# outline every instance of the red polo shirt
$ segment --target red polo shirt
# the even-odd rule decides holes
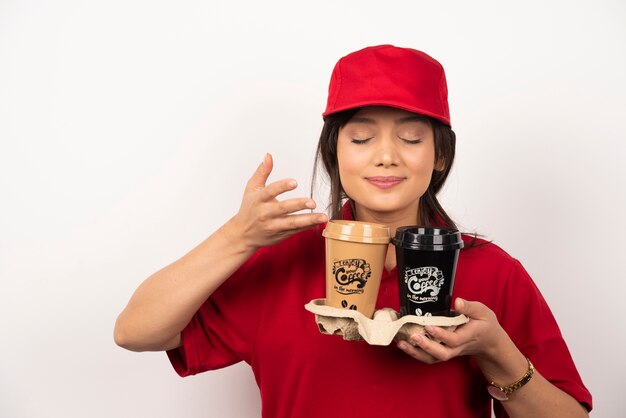
[[[178,375],[185,376],[227,366],[243,360],[251,366],[261,393],[263,417],[456,417],[490,417],[491,400],[485,388],[487,383],[473,360],[466,356],[433,365],[424,364],[408,356],[395,346],[371,346],[364,342],[345,341],[339,336],[322,335],[318,330],[313,315],[302,307],[311,300],[325,297],[323,225],[302,232],[274,246],[262,248],[213,293],[182,332],[182,346],[167,353]],[[522,353],[528,356],[542,375],[590,409],[591,395],[583,384],[553,316],[543,297],[520,263],[493,243],[462,250],[459,258],[453,296],[484,303],[495,312],[500,322]],[[399,311],[397,271],[384,272],[376,308],[389,307]],[[496,416],[505,417],[503,409],[497,403]]]

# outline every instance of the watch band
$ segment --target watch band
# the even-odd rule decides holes
[[[525,375],[518,380],[511,384],[506,386],[499,385],[493,381],[490,382],[487,389],[490,395],[495,399],[501,401],[505,401],[509,399],[509,395],[522,387],[530,381],[533,376],[535,371],[534,367],[528,358],[526,358],[528,365],[528,369]]]

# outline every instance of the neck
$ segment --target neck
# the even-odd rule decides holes
[[[410,207],[402,210],[391,212],[377,212],[366,209],[355,203],[355,220],[386,225],[390,228],[390,235],[393,238],[398,227],[412,225],[418,225],[420,221],[419,219],[418,206]],[[392,270],[396,265],[395,246],[390,243],[388,249],[385,264],[386,271]]]
[[[379,212],[368,210],[356,205],[355,212],[355,220],[366,222],[376,223],[385,225],[389,227],[391,236],[394,237],[397,227],[412,225],[418,225],[420,221],[417,207],[411,207],[401,211],[387,212]]]

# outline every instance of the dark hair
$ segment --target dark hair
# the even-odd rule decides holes
[[[420,223],[425,226],[431,226],[435,225],[452,229],[457,229],[456,225],[443,208],[437,199],[436,194],[440,191],[448,176],[454,160],[456,137],[450,126],[446,125],[438,120],[430,117],[424,116],[426,122],[430,124],[434,134],[435,160],[443,165],[443,169],[439,171],[434,171],[428,188],[420,200],[418,208]],[[357,108],[348,110],[327,116],[319,138],[313,171],[312,190],[313,191],[320,159],[330,182],[330,196],[329,207],[331,219],[340,219],[344,200],[348,198],[341,184],[337,156],[337,143],[339,130],[361,109]],[[354,204],[350,199],[350,205],[353,216],[355,213]]]

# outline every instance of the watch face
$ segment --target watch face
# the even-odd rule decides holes
[[[508,396],[502,391],[496,387],[492,386],[488,386],[487,390],[488,390],[489,394],[495,399],[500,401],[504,401],[508,400]]]

